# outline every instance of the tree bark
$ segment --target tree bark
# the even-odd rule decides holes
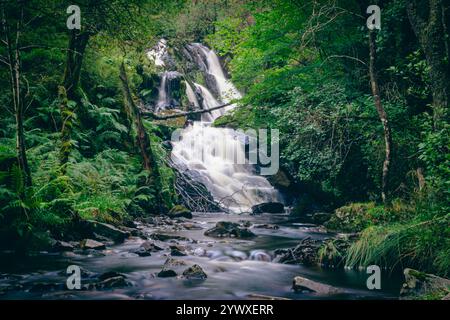
[[[140,112],[134,101],[132,96],[124,63],[120,64],[120,72],[119,76],[121,81],[124,100],[124,108],[128,118],[129,125],[132,129],[132,133],[136,135],[135,143],[141,155],[143,162],[143,168],[148,172],[147,185],[152,186],[155,193],[155,202],[158,212],[163,214],[166,210],[161,194],[162,189],[159,170],[153,152],[150,139],[143,124]]]
[[[450,95],[450,69],[448,51],[448,40],[445,38],[447,33],[445,11],[449,9],[449,4],[445,5],[443,0],[430,0],[426,1],[410,0],[407,3],[407,11],[409,20],[413,30],[425,55],[426,61],[429,68],[428,74],[430,87],[433,99],[433,113],[435,129],[439,125],[439,120],[443,118],[449,107]]]
[[[383,202],[386,202],[387,198],[387,191],[388,185],[389,171],[391,159],[391,149],[392,141],[390,125],[388,121],[388,118],[381,101],[380,93],[377,74],[375,65],[376,59],[376,45],[375,41],[376,35],[376,31],[369,31],[369,38],[370,60],[369,69],[370,79],[372,94],[374,98],[375,107],[382,123],[384,132],[385,150],[385,159],[383,163],[382,176],[381,197]]]
[[[8,24],[5,12],[5,8],[2,5],[2,27],[5,37],[4,42],[6,46],[7,55],[9,68],[10,84],[15,119],[16,133],[16,150],[18,166],[23,176],[25,185],[28,187],[32,185],[31,171],[29,167],[26,151],[25,131],[23,123],[24,121],[24,105],[22,89],[21,76],[20,40],[23,23],[23,5],[20,9],[20,15],[17,22],[14,39],[11,39],[10,28]]]
[[[89,32],[81,32],[77,30],[73,30],[70,36],[65,68],[63,82],[62,84],[66,90],[67,97],[72,100],[76,100],[78,97],[78,90],[81,73],[81,71],[84,55],[90,36]]]
[[[66,174],[67,165],[72,148],[72,131],[75,124],[76,118],[75,108],[76,104],[69,102],[72,101],[79,103],[80,100],[79,85],[84,54],[90,37],[89,32],[81,32],[78,30],[73,30],[70,36],[63,80],[58,89],[58,93],[62,120],[60,144],[60,164],[62,173]]]

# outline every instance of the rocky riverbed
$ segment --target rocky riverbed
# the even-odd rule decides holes
[[[96,238],[77,242],[55,242],[52,252],[40,252],[25,258],[3,251],[0,256],[0,299],[249,299],[266,299],[270,298],[299,299],[398,299],[403,278],[389,272],[382,275],[382,290],[367,290],[366,281],[368,276],[364,270],[357,270],[321,268],[315,263],[307,263],[311,258],[308,254],[310,245],[334,236],[316,225],[303,223],[284,214],[234,215],[219,213],[194,213],[192,219],[185,218],[151,217],[136,223],[134,228],[115,230],[100,224],[94,226]],[[66,270],[69,265],[81,266],[81,290],[68,290],[66,286],[67,275]]]

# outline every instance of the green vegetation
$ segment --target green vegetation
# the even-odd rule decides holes
[[[321,248],[319,260],[355,266],[378,264],[388,267],[409,266],[446,276],[450,270],[449,199],[450,182],[449,63],[449,20],[450,10],[444,1],[378,0],[382,10],[382,30],[369,33],[366,27],[366,9],[370,2],[349,0],[290,1],[286,0],[256,1],[235,0],[221,1],[81,1],[84,25],[81,31],[68,31],[65,25],[68,1],[3,1],[0,8],[2,16],[0,66],[0,246],[14,244],[19,251],[38,248],[51,237],[64,239],[70,233],[71,222],[82,217],[119,225],[136,216],[167,213],[179,203],[174,187],[175,173],[166,163],[168,152],[163,143],[177,124],[163,126],[140,118],[137,103],[155,94],[157,68],[146,60],[145,51],[163,37],[167,38],[175,56],[182,45],[195,41],[206,43],[218,52],[233,81],[245,95],[237,109],[216,121],[215,125],[239,128],[272,128],[280,130],[281,167],[294,180],[290,192],[295,214],[305,214],[311,201],[321,209],[335,211],[327,226],[338,231],[360,232],[360,237],[348,248],[332,241]],[[379,87],[380,102],[372,88]]]

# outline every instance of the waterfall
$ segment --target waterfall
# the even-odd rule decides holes
[[[193,123],[183,130],[181,134],[182,138],[173,144],[172,159],[179,167],[188,169],[194,178],[203,183],[211,193],[215,200],[233,212],[245,212],[250,210],[253,205],[265,202],[280,201],[281,198],[277,190],[273,188],[267,179],[254,173],[253,166],[245,163],[245,146],[242,142],[246,137],[231,129],[210,127],[213,121],[228,111],[233,109],[236,105],[231,105],[227,107],[203,114],[201,120]],[[220,101],[215,98],[208,88],[195,82],[195,89],[202,97],[202,109],[208,109],[241,97],[240,93],[226,77],[216,54],[201,44],[192,44],[202,51],[207,67],[207,72],[215,78]],[[191,105],[201,107],[192,87],[186,84],[186,93]]]
[[[164,109],[167,105],[167,90],[166,86],[167,78],[167,73],[169,72],[164,72],[162,75],[161,79],[161,83],[159,89],[159,93],[158,100],[157,102],[155,111],[157,111],[157,112]]]

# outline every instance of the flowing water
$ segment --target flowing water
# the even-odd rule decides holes
[[[145,241],[139,238],[130,238],[123,244],[110,247],[106,250],[85,252],[78,250],[61,254],[42,253],[25,259],[6,253],[0,253],[0,299],[194,299],[250,299],[256,295],[267,295],[291,299],[378,299],[397,298],[400,286],[399,278],[386,273],[382,275],[382,290],[369,291],[366,286],[367,273],[354,270],[325,270],[318,267],[311,268],[295,265],[289,265],[271,262],[274,249],[292,247],[304,238],[322,239],[329,236],[315,227],[291,219],[286,215],[261,215],[257,216],[217,213],[194,214],[192,222],[168,225],[139,225],[144,233],[149,235],[155,232],[185,237],[190,240],[155,241],[155,243],[166,249],[155,253],[148,257],[140,257],[133,252]],[[65,272],[67,267],[74,264],[90,272],[97,274],[113,271],[124,274],[131,283],[128,287],[105,290],[68,290],[64,288],[67,277]],[[186,256],[174,258],[184,261],[188,264],[199,264],[208,276],[206,280],[187,280],[180,278],[158,278],[157,274],[170,254],[169,245],[185,246]],[[204,236],[204,231],[212,227],[219,221],[225,220],[235,222],[247,221],[256,225],[251,230],[258,236],[251,240],[227,239],[216,239]],[[295,293],[291,288],[293,278],[298,275],[338,287],[342,292],[335,295],[320,295],[306,292]],[[280,229],[269,229],[257,228],[258,224],[276,224]],[[82,276],[82,284],[89,282],[89,275]]]
[[[255,216],[238,213],[248,211],[252,205],[269,201],[282,201],[281,196],[269,183],[266,178],[256,175],[249,164],[236,164],[234,160],[245,157],[242,145],[237,142],[243,137],[232,130],[211,127],[211,122],[222,114],[233,109],[232,105],[227,108],[204,114],[201,120],[190,125],[182,131],[182,140],[174,144],[172,156],[175,163],[194,172],[197,179],[204,183],[215,199],[231,209],[235,214],[217,213],[195,213],[192,220],[166,220],[160,223],[156,217],[150,222],[137,224],[141,232],[146,238],[155,232],[185,237],[166,241],[154,241],[162,250],[145,257],[134,253],[144,241],[141,237],[133,237],[118,245],[111,244],[103,251],[84,251],[78,248],[72,252],[58,253],[43,252],[27,257],[20,257],[8,252],[0,252],[0,299],[250,299],[258,295],[267,295],[291,299],[352,299],[397,298],[400,286],[400,277],[383,272],[381,290],[369,291],[366,286],[367,275],[364,271],[350,270],[333,270],[276,263],[274,250],[281,248],[293,248],[304,238],[323,239],[331,236],[316,226],[302,223],[286,214],[264,214]],[[216,98],[208,88],[197,83],[194,88],[187,85],[187,95],[192,105],[197,108],[210,108],[241,97],[240,93],[226,78],[215,53],[200,44],[193,44],[202,53],[208,73],[215,78],[219,94]],[[126,276],[129,286],[114,289],[92,290],[66,290],[65,285],[67,277],[66,270],[69,265],[78,265],[87,271],[82,277],[82,284],[88,283],[93,276],[114,270]],[[167,258],[171,256],[172,245],[181,246],[187,255],[175,258],[183,260],[188,264],[199,264],[208,276],[206,280],[187,280],[180,277],[162,278],[157,276]],[[256,236],[250,240],[242,240],[234,238],[212,238],[204,235],[205,231],[215,226],[218,221],[227,221],[248,224]],[[300,276],[338,287],[341,293],[333,295],[322,295],[306,292],[296,293],[291,289],[293,277]],[[159,102],[162,109],[169,98],[162,82]],[[156,50],[149,53],[160,66],[164,66],[163,54]],[[166,50],[166,42],[159,43],[160,50]],[[233,158],[225,151],[234,150]],[[198,100],[195,91],[199,92],[202,102]]]
[[[235,107],[234,103],[227,107],[203,114],[201,121],[195,122],[183,130],[180,141],[175,143],[172,153],[172,161],[182,167],[195,172],[195,177],[206,186],[216,201],[230,210],[236,212],[248,212],[253,205],[268,202],[279,202],[283,199],[277,190],[271,186],[267,179],[254,173],[254,168],[245,162],[245,137],[231,129],[211,127],[211,122]],[[208,109],[242,98],[241,94],[226,77],[216,54],[201,44],[191,44],[202,53],[209,75],[214,77],[219,95],[217,100],[208,88],[199,84],[195,83],[196,89],[202,98],[203,106],[201,106],[192,88],[187,84],[187,95],[192,105]]]

